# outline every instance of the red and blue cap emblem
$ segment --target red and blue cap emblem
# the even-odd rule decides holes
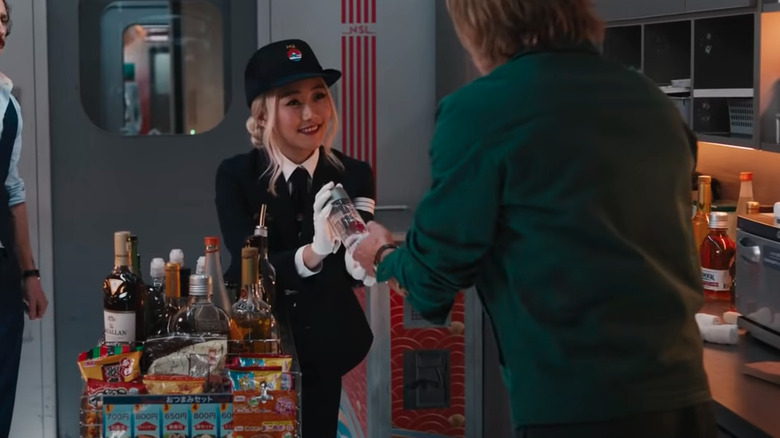
[[[299,62],[302,58],[302,52],[298,49],[294,47],[288,49],[287,54],[288,59],[291,61]]]

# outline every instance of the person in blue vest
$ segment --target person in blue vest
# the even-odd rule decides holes
[[[19,104],[11,93],[13,85],[9,78],[0,73],[0,113],[3,117],[0,127],[0,180],[4,181],[4,189],[0,191],[0,300],[4,303],[0,307],[0,438],[8,438],[12,419],[21,354],[23,328],[24,324],[23,315],[26,305],[28,317],[32,320],[42,318],[49,303],[42,290],[38,271],[35,267],[29,239],[24,184],[18,173],[18,164],[21,152],[22,115]],[[10,33],[10,13],[7,2],[3,0],[0,6],[0,55],[4,49],[7,38]]]
[[[404,246],[396,248],[391,235],[378,223],[369,223],[369,234],[356,249],[354,258],[379,281],[391,281],[406,292],[409,303],[431,321],[444,322],[458,292],[474,285],[494,329],[517,437],[668,438],[711,438],[716,432],[711,397],[703,364],[702,342],[694,316],[704,303],[701,280],[690,225],[690,183],[698,146],[673,103],[648,78],[600,55],[603,27],[587,0],[447,0],[447,6],[459,39],[482,75],[441,101],[430,151],[432,184],[417,208]]]

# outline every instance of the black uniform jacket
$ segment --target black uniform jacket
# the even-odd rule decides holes
[[[240,251],[246,238],[251,235],[257,222],[261,205],[267,204],[266,221],[269,239],[269,257],[277,272],[277,314],[291,324],[301,369],[308,378],[342,376],[358,364],[366,355],[374,339],[363,311],[352,289],[358,284],[345,269],[344,248],[325,258],[320,272],[308,278],[301,278],[297,272],[294,257],[298,248],[311,242],[313,237],[313,217],[304,218],[303,229],[299,237],[288,186],[281,175],[276,182],[276,197],[268,191],[270,175],[265,173],[268,163],[266,152],[255,149],[250,152],[224,160],[218,168],[216,179],[216,205],[224,245],[231,254],[231,264],[225,275],[226,281],[238,282],[240,275]],[[363,197],[375,200],[375,188],[373,174],[368,164],[345,156],[337,151],[333,151],[343,164],[345,169],[339,169],[327,161],[322,147],[312,182],[311,201],[322,186],[330,181],[341,183],[351,198]],[[373,220],[373,214],[360,211],[365,221]]]

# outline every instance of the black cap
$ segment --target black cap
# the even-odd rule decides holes
[[[329,87],[340,79],[342,72],[332,69],[323,69],[311,48],[305,41],[295,39],[274,42],[262,47],[253,54],[248,63],[245,72],[245,89],[247,104],[251,107],[252,101],[258,96],[272,89],[298,80],[321,76]]]

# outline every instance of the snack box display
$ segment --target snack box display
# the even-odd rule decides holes
[[[195,395],[149,395],[127,396],[107,396],[103,398],[103,438],[187,438],[191,437],[206,438],[225,438],[231,435],[222,435],[221,431],[226,430],[220,422],[233,420],[228,416],[223,415],[225,405],[230,406],[232,402],[232,394],[199,394]],[[227,428],[232,428],[232,424],[226,424]]]

